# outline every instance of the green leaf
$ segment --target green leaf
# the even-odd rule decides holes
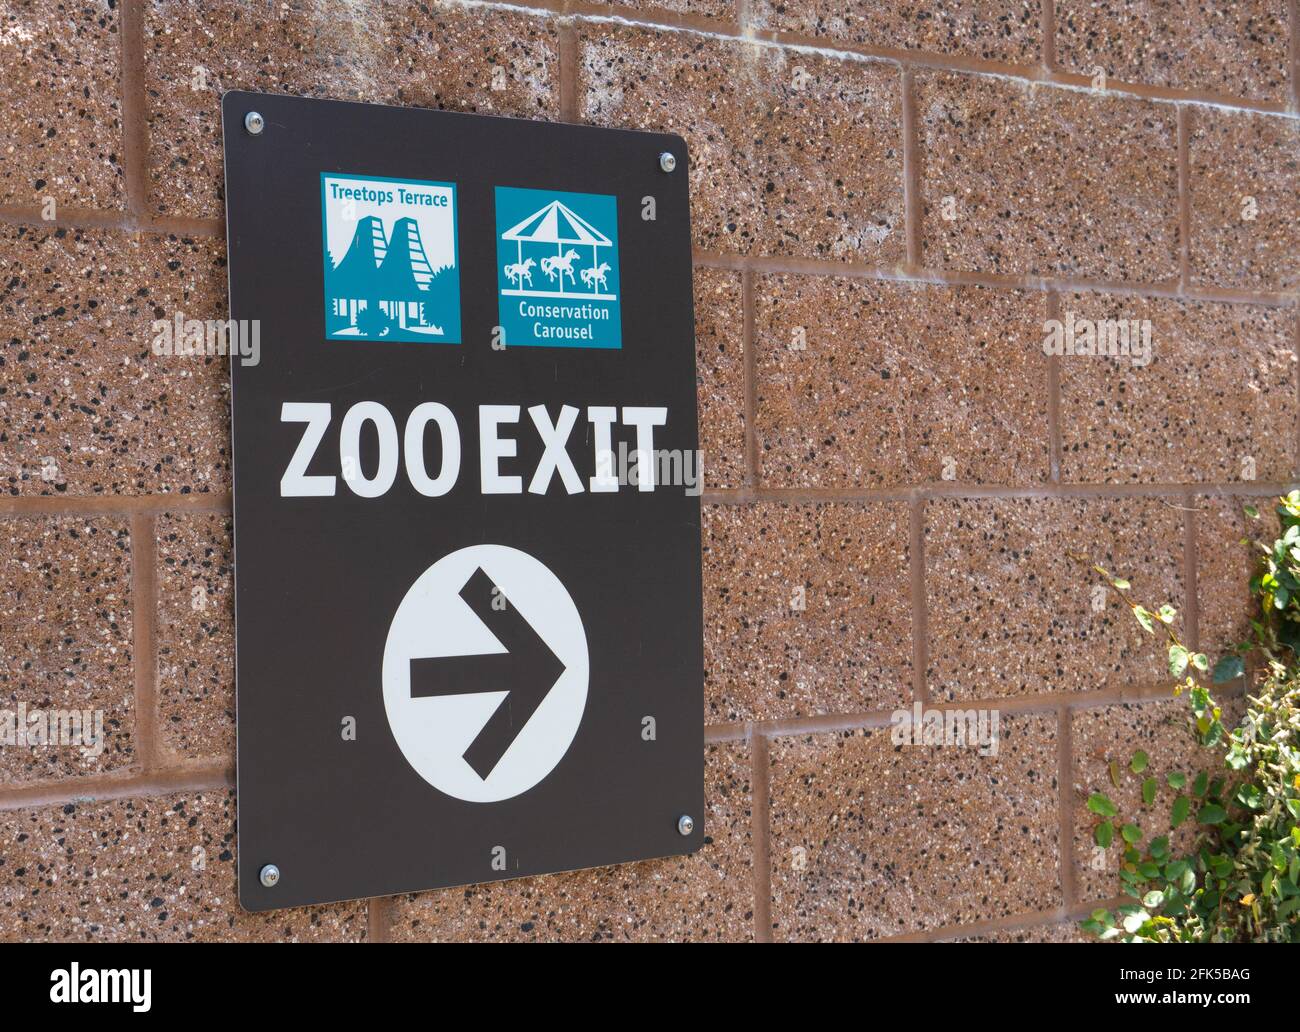
[[[1190,810],[1190,801],[1188,797],[1184,795],[1179,795],[1175,800],[1172,806],[1170,822],[1171,828],[1175,828],[1182,824],[1188,817]]]
[[[1155,778],[1147,778],[1143,783],[1141,792],[1144,805],[1150,806],[1154,801],[1157,793],[1158,783]]]
[[[1180,645],[1170,645],[1168,652],[1168,668],[1170,675],[1176,678],[1182,677],[1188,665],[1189,657],[1187,649]]]
[[[1199,671],[1204,672],[1208,669],[1208,657],[1203,653],[1193,653],[1190,658],[1192,666]]]
[[[1124,930],[1132,934],[1138,932],[1150,919],[1150,915],[1144,910],[1138,910],[1137,912],[1126,915],[1122,923]]]
[[[1300,799],[1287,799],[1285,804],[1294,819],[1300,820]],[[1294,832],[1300,829],[1292,828],[1294,838]],[[1297,842],[1300,843],[1300,838],[1297,838]]]
[[[1118,809],[1108,797],[1101,793],[1093,793],[1089,798],[1086,805],[1091,812],[1106,818],[1115,817],[1118,813]]]
[[[1133,609],[1133,614],[1141,626],[1149,633],[1154,633],[1154,617],[1148,610],[1139,605]]]
[[[1247,516],[1252,519],[1258,519],[1260,515],[1258,508],[1252,504],[1244,506],[1244,511]]]
[[[1130,769],[1135,773],[1140,773],[1145,770],[1149,763],[1149,758],[1147,753],[1141,750],[1137,750],[1133,755],[1130,761]]]
[[[1152,840],[1148,847],[1150,853],[1153,858],[1159,861],[1164,859],[1168,856],[1169,842],[1169,838],[1163,836]]]
[[[1177,860],[1170,863],[1166,871],[1166,876],[1170,882],[1174,883],[1184,895],[1190,895],[1195,889],[1196,882],[1195,873],[1190,863],[1185,860]]]
[[[1204,797],[1207,789],[1209,780],[1207,772],[1203,771],[1198,773],[1193,783],[1193,794],[1198,797]]]
[[[1223,823],[1226,819],[1227,815],[1225,810],[1222,806],[1212,803],[1208,803],[1199,810],[1197,816],[1198,823],[1209,825],[1218,825]]]
[[[1168,786],[1176,791],[1181,790],[1185,784],[1186,780],[1186,776],[1180,772],[1172,772],[1167,775],[1166,779]]]
[[[1230,655],[1222,658],[1215,665],[1212,677],[1213,683],[1220,684],[1232,681],[1244,675],[1244,661],[1241,656]]]
[[[1171,624],[1177,615],[1177,610],[1169,604],[1163,604],[1160,608],[1157,614],[1159,620],[1165,624]]]
[[[1102,822],[1096,827],[1094,835],[1095,841],[1098,846],[1104,849],[1109,848],[1113,840],[1113,824],[1108,820]]]
[[[1164,906],[1165,900],[1165,895],[1163,891],[1157,890],[1152,890],[1143,897],[1143,905],[1150,910],[1157,910]]]
[[[1122,826],[1121,831],[1121,835],[1124,840],[1131,845],[1138,843],[1142,837],[1142,829],[1136,824],[1129,823]]]

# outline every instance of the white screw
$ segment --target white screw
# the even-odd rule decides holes
[[[694,830],[695,825],[694,820],[690,815],[682,815],[679,819],[677,825],[677,829],[682,836],[690,836]]]
[[[244,123],[246,130],[249,134],[254,136],[259,135],[264,131],[265,123],[263,116],[258,111],[250,111],[245,116]]]
[[[271,888],[278,884],[280,877],[280,872],[277,866],[273,864],[268,864],[263,867],[260,872],[260,882],[264,887]]]
[[[677,161],[674,155],[670,152],[664,151],[659,156],[659,165],[662,171],[666,173],[670,173],[674,171],[676,167]]]

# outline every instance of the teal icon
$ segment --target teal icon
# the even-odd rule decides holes
[[[499,316],[506,347],[527,346],[615,349],[621,348],[621,313],[616,200],[614,196],[504,187],[495,188]]]
[[[426,181],[321,173],[325,324],[327,338],[334,340],[400,342],[461,343],[460,282],[456,243],[456,184]]]

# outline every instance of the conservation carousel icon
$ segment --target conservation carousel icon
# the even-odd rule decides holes
[[[499,313],[506,346],[621,348],[621,330],[616,199],[612,196],[498,187],[496,193]]]

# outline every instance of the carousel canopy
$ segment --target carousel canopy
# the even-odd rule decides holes
[[[563,204],[557,199],[502,234],[503,239],[522,242],[558,244],[611,245],[611,240]]]

